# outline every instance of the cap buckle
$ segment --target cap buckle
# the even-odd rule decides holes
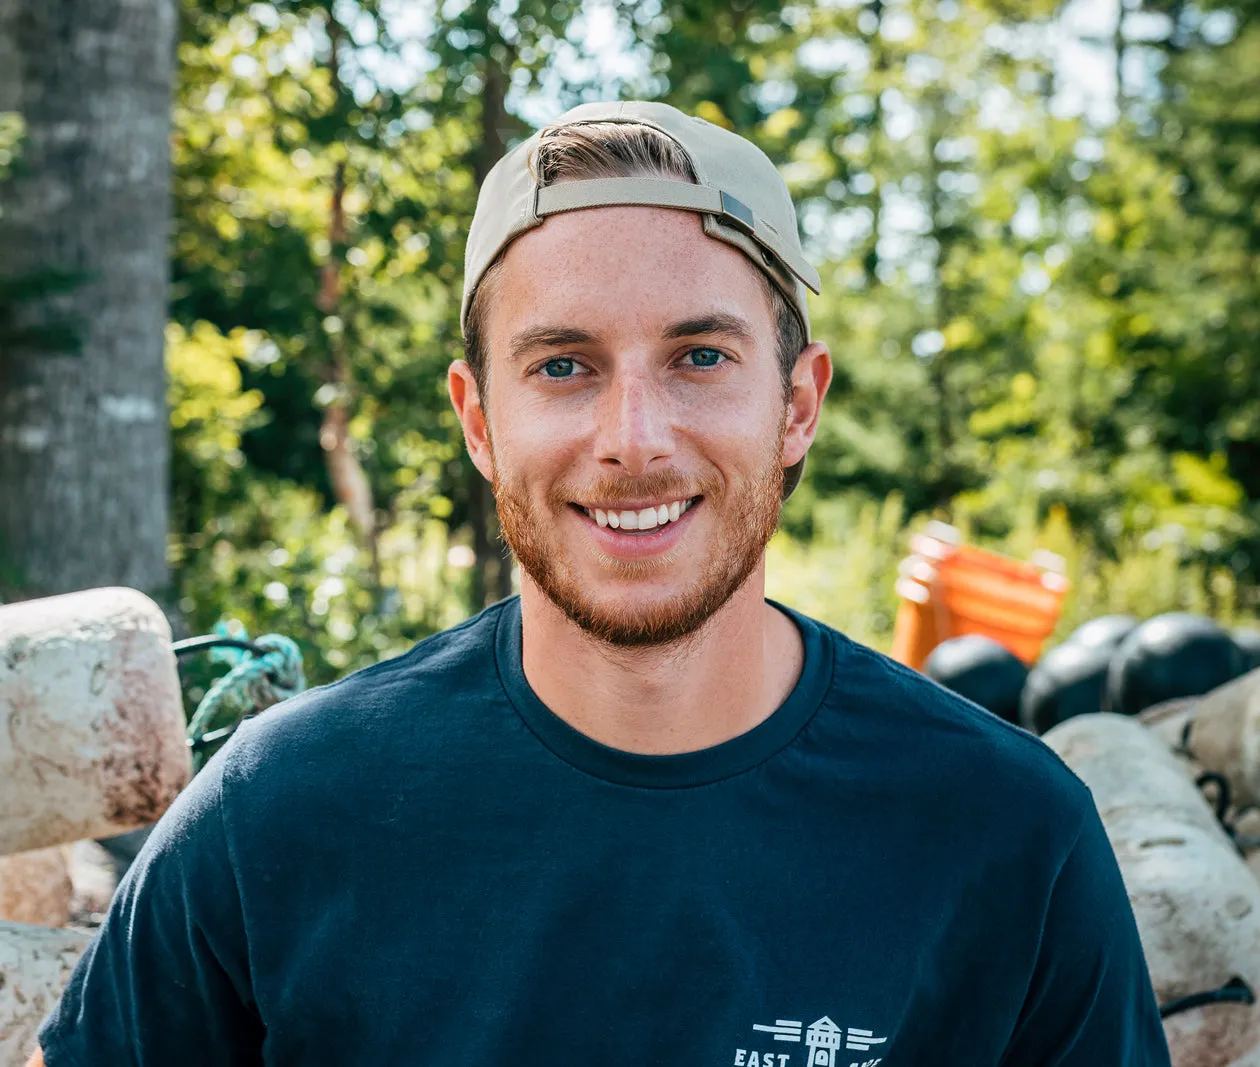
[[[725,191],[720,191],[720,202],[722,211],[723,221],[728,222],[751,237],[756,237],[756,220],[753,211],[746,205],[738,199]]]

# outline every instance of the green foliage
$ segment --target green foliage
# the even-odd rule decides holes
[[[15,112],[0,112],[0,182],[8,177],[18,156],[25,128],[21,115]]]
[[[976,541],[1020,556],[1044,546],[1066,557],[1074,585],[1062,626],[1103,611],[1206,610],[1225,618],[1256,612],[1260,570],[1260,288],[1260,111],[1260,11],[1247,2],[1176,6],[1162,36],[1134,44],[1151,72],[1107,125],[1064,114],[1054,100],[1057,72],[1043,46],[1062,5],[1051,0],[863,0],[790,4],[610,0],[604,5],[634,62],[608,71],[583,51],[593,7],[570,2],[454,0],[405,21],[385,3],[300,0],[258,4],[185,0],[174,138],[175,188],[169,364],[174,443],[172,555],[183,609],[198,631],[224,618],[298,638],[315,682],[397,651],[508,588],[483,483],[468,462],[445,396],[444,369],[458,353],[461,256],[480,179],[537,116],[607,93],[657,97],[751,137],[780,165],[801,210],[802,234],[825,283],[812,305],[815,336],[831,343],[837,376],[805,474],[770,553],[771,592],[884,648],[891,638],[896,568],[911,532],[933,517],[955,521]],[[373,496],[374,528],[355,530],[330,478],[329,411],[345,411],[349,453]],[[1127,3],[1124,10],[1168,11],[1169,5]]]
[[[897,493],[880,502],[852,495],[815,503],[811,508],[817,533],[809,542],[780,534],[769,545],[767,559],[767,595],[838,628],[857,640],[886,651],[890,647],[898,599],[894,590],[898,565],[908,549],[908,533],[903,503]],[[792,508],[801,508],[793,498]]]
[[[964,513],[954,517],[970,542],[1025,560],[1040,548],[1062,556],[1071,588],[1049,647],[1088,619],[1110,613],[1128,613],[1144,619],[1169,611],[1203,612],[1229,626],[1260,617],[1260,590],[1241,584],[1232,569],[1186,561],[1182,545],[1173,539],[1152,535],[1123,542],[1117,559],[1101,552],[1068,523],[1066,509],[1055,508],[1043,522],[1027,511],[1003,539],[979,538]],[[925,525],[921,517],[907,521],[901,499],[895,495],[882,502],[857,498],[827,501],[817,520],[822,533],[807,543],[779,534],[768,549],[768,594],[836,627],[855,639],[886,652],[891,648],[898,601],[894,585],[911,536]]]
[[[444,526],[435,522],[403,526],[382,548],[382,568],[393,594],[382,604],[372,558],[357,542],[341,508],[326,512],[317,493],[281,480],[249,480],[240,500],[210,523],[198,541],[175,548],[180,569],[180,609],[193,632],[208,632],[221,620],[241,625],[248,633],[281,633],[299,642],[310,684],[324,684],[346,672],[403,652],[418,640],[465,617],[460,570],[448,562],[449,552]]]
[[[411,512],[381,544],[377,562],[356,540],[342,508],[327,509],[318,493],[287,479],[250,470],[241,448],[242,438],[265,418],[262,393],[244,388],[241,367],[265,339],[239,328],[226,337],[208,323],[198,322],[190,332],[172,323],[167,332],[168,397],[172,423],[173,483],[171,558],[179,583],[179,608],[192,632],[207,632],[226,620],[252,633],[279,632],[298,640],[313,685],[329,681],[343,672],[400,652],[424,636],[463,617],[462,568],[452,564],[445,525]],[[194,676],[203,688],[208,676],[194,668]],[[391,592],[382,599],[382,582]]]

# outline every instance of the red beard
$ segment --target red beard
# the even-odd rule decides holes
[[[539,514],[523,484],[502,477],[496,462],[493,485],[502,535],[525,572],[569,619],[599,641],[624,648],[670,644],[696,632],[726,603],[755,570],[779,521],[783,480],[780,439],[776,436],[765,463],[749,480],[728,494],[719,479],[687,484],[676,472],[660,471],[634,479],[609,478],[587,487],[558,484],[548,496],[546,513]],[[567,560],[553,518],[575,501],[596,500],[607,503],[633,499],[675,500],[703,496],[703,506],[716,516],[717,530],[704,544],[690,543],[687,551],[705,553],[706,561],[699,577],[660,604],[640,611],[603,603],[579,582]],[[675,562],[672,555],[654,559],[628,560],[605,557],[602,564],[623,580],[648,575]]]

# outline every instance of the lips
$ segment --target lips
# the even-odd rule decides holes
[[[578,504],[574,505],[602,528],[610,527],[616,530],[646,532],[679,520],[699,498],[682,498],[641,507],[629,508],[606,507]]]
[[[594,549],[604,557],[631,562],[657,559],[671,552],[681,544],[704,501],[704,497],[690,498],[685,509],[679,501],[679,517],[646,529],[624,529],[607,524],[600,526],[595,508],[588,509],[575,503],[569,505],[574,515],[580,518]],[[605,515],[607,521],[608,511],[603,508]],[[645,509],[639,508],[636,513]]]

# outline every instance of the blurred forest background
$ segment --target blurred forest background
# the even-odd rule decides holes
[[[0,27],[0,600],[122,581],[162,597],[194,633],[226,620],[295,637],[317,682],[392,654],[511,591],[487,488],[468,462],[445,393],[445,367],[457,354],[462,251],[480,180],[505,149],[577,101],[620,96],[661,99],[753,138],[781,167],[798,203],[805,244],[825,283],[812,308],[815,334],[831,343],[838,373],[816,446],[771,551],[770,593],[880,648],[891,641],[896,570],[911,532],[935,517],[957,524],[971,540],[1025,557],[1038,547],[1064,555],[1073,585],[1062,627],[1106,611],[1198,610],[1228,622],[1260,613],[1260,3],[1255,0],[818,0],[814,2],[621,0],[289,0],[256,4],[217,0],[12,0]],[[74,138],[100,138],[121,113],[158,150],[69,153]],[[177,40],[173,70],[156,58],[165,32]],[[74,38],[78,50],[54,63],[47,42]],[[140,270],[152,229],[158,276]],[[96,382],[94,399],[63,399],[82,382]],[[92,458],[88,469],[66,461],[74,442]],[[109,63],[93,64],[96,40],[112,42]],[[23,85],[3,72],[19,57]],[[129,187],[132,207],[106,202]]]

